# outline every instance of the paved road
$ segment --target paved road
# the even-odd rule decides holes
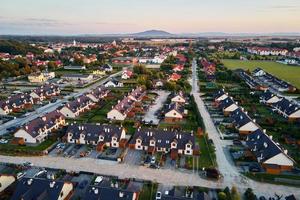
[[[158,94],[157,98],[156,98],[153,106],[152,104],[149,108],[149,109],[145,115],[143,120],[146,122],[151,122],[152,120],[152,124],[153,124],[157,125],[159,122],[159,120],[155,114],[156,112],[162,108],[164,103],[167,99],[170,92],[165,91],[161,90],[157,91],[153,91],[153,92]]]
[[[113,74],[106,78],[88,87],[81,89],[76,90],[76,92],[72,93],[69,95],[63,97],[63,99],[58,99],[55,103],[51,103],[37,109],[33,112],[29,113],[27,117],[17,118],[6,123],[1,125],[0,128],[0,135],[3,135],[7,133],[7,128],[12,127],[18,127],[36,118],[44,115],[44,114],[55,110],[62,105],[62,104],[67,102],[69,98],[75,97],[73,98],[75,98],[83,94],[100,85],[101,85],[105,82],[110,78],[115,77],[121,74],[122,73],[121,71],[114,74]]]
[[[265,183],[256,182],[244,176],[242,176],[234,164],[226,148],[228,144],[227,140],[222,140],[214,124],[212,119],[205,106],[203,101],[200,96],[199,88],[198,84],[197,67],[196,61],[194,59],[192,67],[193,74],[192,75],[192,91],[191,93],[194,97],[199,111],[203,119],[204,124],[206,128],[206,132],[208,133],[208,137],[213,140],[216,150],[216,159],[218,166],[219,170],[224,178],[222,184],[226,186],[230,186],[235,185],[241,189],[247,188],[249,187],[253,188],[255,192],[262,194],[271,195],[276,192],[281,193],[286,192],[286,194],[293,194],[291,193],[297,194],[300,198],[300,193],[297,188],[277,185],[273,185]]]

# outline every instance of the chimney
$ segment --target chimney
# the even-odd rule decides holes
[[[256,123],[256,119],[253,119],[253,122]]]
[[[27,182],[28,185],[31,185],[33,181],[32,177],[31,180],[30,178]]]
[[[284,151],[284,154],[288,154],[288,150],[286,148]]]
[[[263,133],[267,134],[266,133],[266,129],[263,129]]]
[[[55,181],[52,182],[51,181],[49,186],[51,187],[49,188],[53,188],[55,184]]]
[[[273,140],[273,136],[271,135],[268,137],[272,140]]]
[[[124,197],[124,193],[123,192],[119,192],[119,197],[122,198]]]
[[[94,194],[98,194],[99,192],[99,190],[98,189],[94,189]]]

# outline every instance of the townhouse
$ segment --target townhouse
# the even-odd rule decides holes
[[[295,121],[300,119],[300,109],[299,105],[296,104],[285,98],[282,98],[281,100],[273,104],[272,105],[273,109],[281,115],[286,118],[290,121]]]
[[[124,148],[126,144],[126,133],[124,128],[112,125],[89,124],[71,124],[70,126],[69,124],[66,134],[66,138],[68,143],[83,144],[87,144],[96,145],[98,151],[102,151],[104,147],[112,147],[117,148],[122,147]]]
[[[7,100],[1,100],[0,103],[0,115],[6,115],[12,112],[17,112],[23,109],[27,108],[31,108],[34,102],[33,103],[33,98],[27,93],[19,93],[21,94],[16,94],[9,97],[8,98]]]
[[[89,110],[94,106],[96,105],[90,98],[85,95],[82,95],[72,101],[67,103],[60,111],[65,117],[70,118],[75,118],[79,116],[81,114]]]
[[[15,176],[11,175],[4,174],[0,174],[0,197],[2,192],[3,192],[13,184],[16,180]]]
[[[196,148],[195,141],[195,137],[193,133],[183,132],[171,131],[159,129],[143,128],[138,128],[135,133],[133,137],[129,143],[129,148],[137,150],[141,150],[146,151],[150,154],[152,154],[156,152],[171,153],[171,159],[176,159],[180,153],[180,155],[196,155],[200,152],[197,146]]]
[[[92,100],[92,101],[96,103],[100,101],[100,100],[105,98],[106,97],[107,97],[110,92],[111,91],[106,88],[102,86],[100,86],[94,89],[90,92],[85,95]]]
[[[146,94],[145,90],[141,87],[137,87],[137,88],[132,90],[123,100],[117,102],[119,103],[113,107],[107,114],[107,118],[111,120],[124,121],[126,118],[132,110],[135,107],[136,103],[141,102],[143,98],[144,98]]]
[[[246,144],[249,149],[254,156],[261,165],[265,168],[267,173],[276,174],[278,174],[284,171],[288,171],[292,170],[293,167],[295,162],[291,157],[287,155],[287,150],[282,149],[278,144],[273,141],[272,136],[267,135],[265,130],[257,129],[257,130],[250,134],[246,136]]]
[[[259,82],[250,75],[248,74],[247,74],[244,70],[239,73],[240,78],[245,81],[246,84],[252,89],[264,91],[268,89],[268,86],[260,84]]]
[[[281,98],[276,95],[268,90],[266,91],[262,94],[260,96],[260,102],[270,106],[272,106],[272,104],[274,104],[282,100],[281,99]]]
[[[253,132],[260,128],[256,122],[256,121],[254,118],[253,120],[248,116],[247,112],[244,112],[243,109],[239,108],[234,111],[230,115],[232,123],[234,126],[239,132],[239,133],[242,137],[252,133]]]
[[[229,97],[228,94],[229,93],[226,93],[224,89],[220,89],[222,90],[218,90],[215,94],[214,92],[213,96],[215,103],[219,103],[219,102],[224,100]]]
[[[219,107],[221,110],[222,108],[223,113],[225,116],[229,116],[232,112],[239,108],[238,105],[238,103],[233,101],[233,98],[231,97],[227,97],[227,98],[221,101],[220,100]]]
[[[265,75],[266,73],[263,69],[259,68],[256,68],[252,73],[253,76],[257,77]]]
[[[13,195],[10,200],[18,200],[41,199],[62,200],[69,200],[71,197],[73,193],[74,186],[71,182],[63,181],[54,181],[49,179],[33,178],[22,178],[18,183]]]
[[[58,111],[56,110],[49,113],[48,113],[41,117],[39,117],[31,121],[26,124],[14,134],[15,139],[16,138],[21,138],[24,143],[30,144],[34,144],[43,142],[50,134],[62,127],[65,126],[65,117]]]
[[[285,56],[288,52],[288,50],[284,49],[276,48],[260,47],[251,47],[247,48],[247,51],[252,54],[263,55],[270,56],[268,55],[277,56],[281,56],[279,55]]]
[[[46,84],[44,85],[39,87],[31,91],[30,95],[36,103],[38,101],[44,101],[42,100],[48,99],[54,96],[59,96],[61,91],[58,85],[52,84]]]
[[[184,105],[183,105],[179,103],[173,102],[166,108],[165,113],[165,119],[164,117],[165,122],[169,122],[170,123],[174,122],[178,122],[182,120],[183,120],[184,116],[188,115],[187,114],[187,110],[184,109]]]
[[[86,70],[86,67],[84,66],[64,66],[64,69],[67,70]]]
[[[61,77],[63,80],[76,82],[78,81],[89,82],[93,80],[93,75],[91,74],[65,74]]]

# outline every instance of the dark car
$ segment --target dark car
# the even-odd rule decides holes
[[[88,183],[88,182],[89,181],[85,180],[81,182],[80,183],[78,187],[81,189],[84,189],[85,187]]]
[[[241,146],[242,144],[242,142],[240,140],[236,139],[234,139],[233,142],[234,146],[235,145]]]
[[[206,169],[205,170],[207,179],[208,178],[215,179],[219,179],[221,178],[221,174],[220,173],[217,169],[213,168],[208,168]]]
[[[249,166],[249,171],[252,172],[260,172],[261,171],[259,167],[257,166]]]

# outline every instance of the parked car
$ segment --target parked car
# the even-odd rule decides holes
[[[150,163],[153,164],[157,163],[156,162],[156,160],[155,156],[152,156]]]
[[[242,142],[240,140],[236,139],[234,139],[233,142],[234,146],[235,145],[241,146],[242,144]]]
[[[162,197],[162,195],[160,191],[157,191],[156,196],[156,200],[160,200]]]
[[[24,164],[23,162],[23,166],[28,166],[26,167],[31,166],[29,167],[33,166],[33,164],[29,162],[25,162]]]
[[[0,143],[3,144],[7,144],[8,142],[8,140],[4,139],[0,139]]]
[[[207,178],[218,179],[220,179],[221,178],[221,174],[220,173],[217,169],[213,168],[207,168],[206,170],[205,168],[206,176]]]
[[[260,172],[261,171],[259,167],[257,166],[249,166],[249,171],[252,172]]]

